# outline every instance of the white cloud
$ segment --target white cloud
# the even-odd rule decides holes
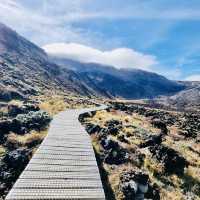
[[[105,40],[105,38],[93,30],[92,31],[85,28],[80,28],[77,23],[90,20],[95,20],[102,19],[100,20],[137,19],[143,19],[147,20],[154,19],[171,19],[182,20],[186,19],[191,20],[195,19],[199,20],[200,16],[199,7],[194,3],[192,7],[182,3],[176,7],[177,3],[162,3],[155,0],[148,1],[134,0],[135,1],[129,0],[124,4],[124,0],[113,1],[101,0],[102,1],[94,0],[72,0],[74,1],[66,0],[36,0],[32,1],[22,0],[9,0],[3,1],[0,1],[0,18],[1,22],[5,23],[15,29],[21,34],[36,43],[40,45],[56,42],[71,42],[81,43],[94,46],[101,46],[101,44],[114,47],[113,43],[119,43],[116,38]],[[168,25],[166,31],[166,22],[164,23],[160,23],[159,28],[163,39],[163,32],[168,31]],[[151,43],[151,37],[143,43]],[[153,32],[156,41],[158,40],[158,36]],[[146,32],[144,28],[143,32]]]
[[[138,68],[147,70],[151,70],[151,67],[157,64],[158,63],[156,57],[151,55],[144,54],[128,48],[119,48],[108,51],[103,51],[87,46],[75,43],[55,43],[47,45],[43,47],[46,52],[51,55],[53,55],[59,57],[71,59],[76,60],[87,63],[94,62],[94,63],[98,63],[106,65],[110,65],[114,66],[118,68]]]
[[[84,42],[88,44],[96,38],[95,31],[93,34],[78,27],[72,27],[71,23],[72,19],[66,17],[74,12],[78,12],[80,5],[78,4],[79,0],[73,0],[73,2],[64,0],[52,1],[51,0],[47,1],[42,0],[31,2],[19,0],[8,0],[6,1],[0,1],[0,22],[2,22],[14,29],[19,33],[34,42],[39,45],[43,45],[49,43],[60,41],[60,42],[69,41]]]
[[[200,81],[200,74],[195,74],[197,75],[192,75],[186,78],[185,80],[188,81]]]

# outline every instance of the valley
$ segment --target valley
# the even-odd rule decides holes
[[[137,69],[121,69],[96,63],[82,63],[78,61],[58,58],[48,54],[42,49],[26,39],[5,25],[0,23],[0,167],[0,199],[3,200],[47,134],[50,122],[56,114],[67,109],[71,109],[96,106],[96,104],[105,104],[110,107],[106,110],[90,113],[80,116],[80,120],[90,136],[96,155],[107,199],[112,200],[131,199],[138,195],[147,199],[160,200],[170,199],[177,200],[197,200],[200,196],[200,156],[199,152],[200,130],[200,99],[199,82],[176,81],[168,79],[158,74]]]

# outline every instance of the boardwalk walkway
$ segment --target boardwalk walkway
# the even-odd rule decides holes
[[[90,138],[79,122],[78,119],[79,114],[89,111],[103,109],[106,107],[102,106],[95,109],[67,110],[56,115],[51,124],[48,134],[19,178],[7,196],[6,200],[48,200],[52,199],[61,200],[69,199],[99,200],[105,200],[104,193],[92,145],[91,146]]]

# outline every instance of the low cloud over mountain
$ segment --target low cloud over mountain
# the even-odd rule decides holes
[[[192,75],[186,78],[186,81],[200,81],[200,74],[196,74],[198,75]]]
[[[135,68],[144,69],[150,71],[152,67],[156,65],[158,62],[155,56],[141,53],[129,48],[118,48],[108,51],[104,51],[87,46],[75,43],[52,43],[54,44],[50,44],[43,47],[46,52],[51,55],[64,58],[75,60],[86,63],[99,63],[101,64],[114,66],[117,68]]]

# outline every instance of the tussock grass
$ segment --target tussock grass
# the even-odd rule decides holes
[[[19,107],[23,105],[23,101],[17,100],[10,100],[12,101],[8,102],[8,105],[14,105],[19,106]]]
[[[34,131],[31,131],[31,132],[24,135],[19,135],[14,133],[10,133],[7,138],[7,142],[8,148],[12,148],[27,147],[31,148],[37,146],[39,144],[40,144],[47,134],[47,130],[43,131],[39,131],[41,132]]]
[[[1,157],[6,153],[6,149],[1,145],[0,146],[0,157]]]
[[[108,183],[111,187],[116,199],[119,200],[123,199],[123,195],[119,189],[119,181],[120,173],[124,170],[130,170],[138,167],[148,172],[150,179],[152,183],[156,183],[160,189],[161,200],[184,200],[188,199],[195,200],[200,200],[200,145],[193,139],[184,139],[180,137],[178,131],[180,130],[175,126],[170,126],[170,132],[165,138],[163,142],[164,145],[174,149],[178,152],[185,158],[190,162],[189,167],[185,171],[184,175],[166,174],[164,171],[162,163],[151,157],[150,153],[148,149],[140,149],[141,153],[145,153],[145,158],[144,162],[141,166],[137,166],[135,162],[129,162],[125,164],[119,165],[110,165],[103,163],[103,167],[108,176]],[[160,133],[160,129],[153,127],[149,119],[136,113],[134,113],[131,115],[124,112],[113,110],[109,111],[111,112],[103,111],[97,111],[96,115],[91,118],[87,118],[86,122],[88,122],[99,125],[102,127],[106,128],[106,122],[112,120],[117,120],[122,122],[123,128],[118,132],[117,136],[112,136],[112,140],[117,140],[122,147],[126,149],[130,152],[134,152],[135,149],[138,149],[138,144],[144,141],[139,136],[147,134],[151,135]],[[101,155],[101,147],[100,147],[97,135],[92,135],[91,138],[93,142],[93,145],[97,154]],[[130,144],[118,141],[118,136],[125,135],[130,142]]]
[[[52,116],[60,112],[65,110],[71,106],[69,104],[65,102],[64,97],[60,96],[51,96],[53,97],[48,97],[39,104],[40,109],[45,111],[49,113]]]
[[[89,101],[89,99],[74,96],[66,95],[54,95],[50,96],[42,96],[38,97],[39,105],[40,109],[41,109],[47,112],[52,116],[58,113],[67,109],[74,109],[86,107],[94,107],[93,103]]]

